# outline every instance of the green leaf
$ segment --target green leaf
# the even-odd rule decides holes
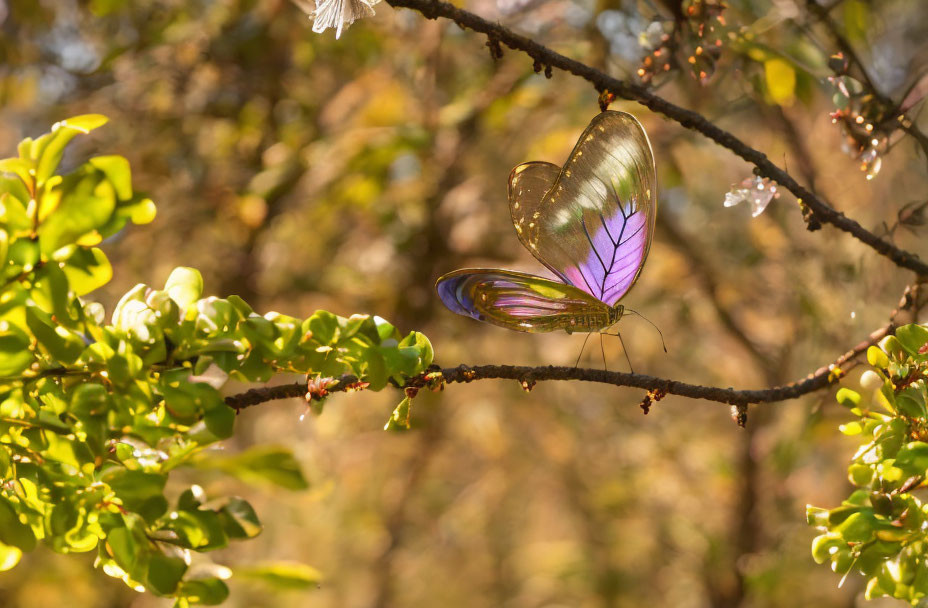
[[[845,407],[852,408],[858,406],[861,398],[860,394],[852,390],[842,387],[837,391],[836,398],[839,404]]]
[[[32,229],[32,220],[29,216],[25,204],[31,198],[20,181],[0,177],[0,223],[4,224],[11,236],[23,236],[30,233]]]
[[[10,377],[17,376],[31,365],[35,357],[34,352],[30,349],[31,341],[28,335],[20,329],[6,321],[0,321],[0,377]]]
[[[136,580],[143,580],[147,573],[148,547],[150,541],[147,537],[144,525],[137,515],[129,513],[116,518],[107,530],[106,547],[109,553],[118,566]]]
[[[79,417],[100,415],[105,413],[110,407],[110,397],[106,388],[100,384],[90,383],[85,383],[76,387],[71,394],[70,411]]]
[[[896,454],[896,465],[910,467],[916,472],[920,471],[923,474],[928,471],[928,443],[920,441],[915,441],[907,444]]]
[[[120,205],[119,210],[121,216],[124,213],[128,214],[129,219],[136,225],[143,225],[151,222],[156,218],[157,210],[155,203],[150,199],[146,197],[135,197],[131,203],[124,205]]]
[[[120,201],[127,201],[132,199],[133,195],[131,179],[131,172],[129,162],[124,157],[116,155],[100,156],[89,159],[88,164],[102,172],[113,186],[117,196]]]
[[[30,172],[33,164],[26,160],[18,158],[7,158],[0,160],[0,173],[6,173],[15,175],[25,187],[32,184],[34,180]],[[25,199],[18,197],[22,200],[28,200],[28,194]]]
[[[332,345],[336,343],[338,332],[338,319],[334,314],[321,310],[317,310],[304,324],[304,333],[309,332],[313,340],[319,344],[324,345]]]
[[[9,250],[9,245],[10,241],[8,232],[6,230],[0,229],[0,269],[5,269],[9,260],[8,256]]]
[[[241,498],[230,497],[222,508],[218,510],[219,519],[225,532],[229,538],[252,538],[260,534],[263,528],[255,512],[249,503]]]
[[[56,360],[65,363],[74,363],[82,353],[85,347],[83,340],[72,332],[54,322],[49,314],[34,306],[26,306],[26,318],[27,324],[40,345],[46,351]]]
[[[318,586],[322,579],[321,572],[305,564],[289,562],[273,562],[260,564],[248,567],[236,567],[235,572],[236,580],[242,579],[262,582],[278,590],[304,590]]]
[[[219,439],[225,439],[233,436],[236,416],[235,410],[222,403],[208,409],[205,413],[203,418],[206,428]]]
[[[428,338],[423,333],[412,331],[398,344],[403,354],[412,358],[414,362],[414,366],[410,371],[410,375],[415,375],[426,370],[433,360],[434,354],[433,348]]]
[[[227,599],[229,594],[229,590],[227,586],[223,581],[213,578],[208,579],[188,580],[182,582],[178,591],[178,595],[184,597],[193,604],[210,605],[216,605],[221,603]]]
[[[57,206],[41,223],[38,230],[40,249],[45,256],[49,257],[60,248],[77,242],[84,237],[102,227],[109,221],[116,207],[116,197],[114,188],[95,170],[79,170],[65,177],[60,187],[62,193],[60,201]]]
[[[390,418],[384,427],[384,430],[397,431],[410,430],[410,414],[411,400],[407,395],[400,403],[393,412]]]
[[[19,548],[1,543],[0,544],[0,572],[8,571],[15,567],[19,562],[22,556],[22,552]]]
[[[39,244],[37,240],[21,238],[13,241],[8,248],[8,259],[17,269],[26,272],[32,271],[41,258],[41,253],[39,249]]]
[[[181,311],[188,311],[196,302],[201,296],[203,289],[203,282],[201,274],[196,269],[184,267],[178,267],[173,270],[168,279],[165,286],[165,290],[177,304]]]
[[[85,114],[69,118],[58,124],[77,130],[80,133],[86,134],[106,124],[109,120],[105,115],[97,114]]]
[[[55,124],[52,128],[52,132],[38,139],[34,148],[40,151],[36,158],[37,164],[35,176],[37,184],[41,186],[46,180],[52,176],[60,163],[66,146],[77,134],[85,134],[105,124],[108,120],[105,116],[97,114],[88,114],[70,118]]]
[[[195,462],[197,467],[220,470],[249,482],[268,482],[292,490],[303,490],[310,487],[290,449],[271,446],[263,446],[250,449],[237,455],[227,456],[205,451]]]
[[[862,425],[858,422],[854,421],[840,426],[839,429],[843,434],[851,436],[860,434],[862,431]]]
[[[163,529],[170,531],[174,538],[172,542],[183,548],[198,550],[208,550],[208,548],[217,548],[225,545],[226,538],[220,527],[215,513],[210,512],[190,511],[179,510],[170,514],[170,520],[164,524]]]
[[[908,354],[913,355],[918,355],[920,350],[928,343],[928,329],[916,324],[909,324],[897,329],[895,333],[896,338]]]
[[[861,509],[852,514],[840,524],[835,527],[835,531],[839,532],[847,542],[864,542],[868,541],[873,537],[875,520],[873,513],[868,509]]]
[[[841,536],[834,534],[825,534],[816,537],[813,541],[812,548],[813,559],[820,564],[830,560],[833,554],[833,549],[838,548],[843,548],[848,545]]]
[[[191,511],[198,510],[207,499],[204,490],[199,485],[193,485],[182,493],[178,499],[178,509],[182,510]]]
[[[133,471],[119,468],[114,470],[103,476],[102,480],[109,484],[126,509],[137,513],[147,521],[154,521],[167,511],[167,501],[164,496],[164,489],[167,479],[167,475],[137,471]]]
[[[226,405],[220,393],[207,383],[191,381],[189,369],[166,371],[162,376],[159,389],[164,398],[165,407],[174,419],[184,423],[191,424],[205,414],[211,418],[207,424],[215,426],[215,433],[213,428],[208,429],[218,437],[227,437],[234,422],[234,411]],[[232,415],[231,420],[227,413]]]
[[[906,392],[896,396],[896,407],[899,412],[916,419],[925,419],[928,414],[923,400],[918,400],[910,394]]]
[[[62,269],[56,264],[45,264],[34,272],[34,278],[30,295],[35,303],[45,312],[54,316],[54,320],[50,319],[54,326],[61,325],[73,329],[78,328],[80,315],[74,300],[74,294],[70,287],[66,276]]]
[[[152,555],[148,564],[148,571],[146,579],[147,586],[158,595],[167,596],[174,594],[181,582],[182,577],[186,573],[188,566],[182,557],[169,555],[155,551]]]
[[[21,521],[19,515],[10,500],[0,494],[0,542],[9,546],[15,547],[24,552],[30,552],[36,547],[36,538],[31,527]]]
[[[879,369],[886,369],[889,365],[889,360],[885,353],[879,348],[875,346],[870,346],[867,351],[867,360],[870,365]]]
[[[94,247],[89,248],[81,247],[75,249],[74,253],[65,261],[63,271],[71,288],[77,296],[83,296],[107,284],[112,278],[113,274],[112,267],[107,257],[101,249]]]
[[[873,479],[873,471],[870,466],[862,464],[852,464],[848,470],[848,475],[851,482],[858,487],[870,486],[869,485]]]

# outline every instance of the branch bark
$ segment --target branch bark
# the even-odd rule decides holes
[[[838,382],[846,372],[842,367],[895,330],[895,316],[901,311],[912,307],[915,302],[908,287],[899,306],[893,313],[889,323],[873,332],[865,339],[831,363],[820,368],[805,378],[788,384],[764,389],[750,389],[740,390],[700,385],[641,374],[559,366],[541,366],[537,367],[504,365],[457,366],[424,373],[410,379],[399,389],[414,390],[429,386],[493,379],[517,380],[525,390],[531,390],[537,382],[573,380],[636,388],[743,407],[752,404],[776,402],[793,399],[828,387]],[[347,374],[327,381],[314,380],[308,388],[306,382],[252,389],[244,393],[226,397],[225,403],[237,411],[272,400],[299,397],[309,400],[319,400],[334,392],[349,392],[362,389],[364,384],[354,375]]]
[[[697,131],[755,166],[757,174],[771,179],[790,192],[810,210],[809,229],[817,229],[817,223],[827,223],[849,234],[891,260],[898,266],[912,270],[918,274],[928,276],[928,265],[913,253],[899,248],[862,227],[859,223],[832,207],[812,192],[798,183],[791,175],[773,163],[761,152],[752,148],[730,133],[722,129],[697,112],[680,107],[653,93],[641,85],[617,79],[585,64],[562,55],[497,23],[493,23],[442,0],[385,0],[395,8],[401,7],[413,9],[429,19],[447,18],[462,27],[486,35],[491,48],[497,48],[502,44],[514,50],[523,52],[533,59],[536,66],[545,66],[546,72],[556,68],[584,79],[601,92],[607,91],[619,97],[636,102],[675,121],[685,128]]]

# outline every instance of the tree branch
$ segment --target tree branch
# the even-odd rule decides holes
[[[506,379],[518,381],[525,390],[531,390],[537,382],[574,380],[628,387],[739,406],[794,399],[830,386],[838,382],[847,372],[841,368],[896,329],[895,318],[900,311],[909,309],[916,305],[915,287],[906,288],[898,307],[891,313],[889,323],[873,332],[864,340],[830,364],[820,368],[805,378],[788,384],[765,389],[740,390],[692,384],[648,375],[559,366],[541,366],[537,367],[502,365],[461,366],[426,372],[410,379],[401,387],[411,394],[423,387],[490,379]],[[272,400],[297,397],[303,397],[308,401],[321,399],[334,392],[350,392],[362,389],[367,385],[353,375],[347,374],[337,378],[312,380],[309,384],[300,383],[252,389],[244,393],[226,397],[225,403],[237,411]]]
[[[859,223],[833,208],[813,193],[801,185],[788,173],[767,159],[766,155],[752,148],[730,133],[720,128],[698,113],[678,106],[652,93],[644,86],[617,79],[587,65],[558,53],[497,23],[490,22],[472,13],[440,0],[386,0],[393,8],[402,7],[416,10],[428,19],[448,18],[460,26],[486,35],[493,48],[503,44],[512,49],[526,53],[536,64],[565,71],[590,82],[600,92],[607,91],[625,99],[635,101],[677,122],[682,126],[700,133],[754,165],[759,175],[770,178],[796,196],[811,212],[809,227],[815,230],[816,222],[829,224],[850,234],[899,266],[910,269],[921,275],[928,275],[928,264],[920,260],[915,254],[899,248],[862,227]]]
[[[699,385],[641,374],[561,366],[542,366],[484,365],[474,366],[462,365],[411,378],[403,388],[420,388],[432,382],[450,383],[467,383],[479,380],[494,379],[516,380],[527,390],[531,390],[537,382],[573,380],[660,391],[670,394],[734,405],[742,405],[789,400],[819,390],[837,382],[843,374],[839,367],[856,357],[889,333],[894,326],[889,324],[871,334],[868,338],[840,357],[832,364],[821,368],[801,381],[766,389],[740,390]],[[323,398],[308,390],[304,382],[285,385],[252,389],[244,393],[227,397],[225,402],[237,411],[268,401],[287,398],[302,397],[312,400]],[[358,377],[347,374],[332,380],[325,390],[326,394],[347,391],[349,386],[358,382]]]

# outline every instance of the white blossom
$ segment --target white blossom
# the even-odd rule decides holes
[[[724,207],[732,207],[746,200],[751,206],[752,216],[757,217],[764,211],[773,198],[779,197],[776,183],[772,182],[767,178],[754,177],[743,180],[740,184],[733,185],[730,191],[725,196]]]
[[[313,21],[313,32],[322,33],[329,28],[336,28],[336,39],[340,38],[343,28],[360,18],[374,16],[373,6],[381,0],[317,0],[314,8],[308,0],[293,0]]]

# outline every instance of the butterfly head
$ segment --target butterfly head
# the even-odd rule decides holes
[[[622,317],[624,313],[624,306],[620,304],[617,304],[609,309],[609,325],[610,327],[618,322]]]

